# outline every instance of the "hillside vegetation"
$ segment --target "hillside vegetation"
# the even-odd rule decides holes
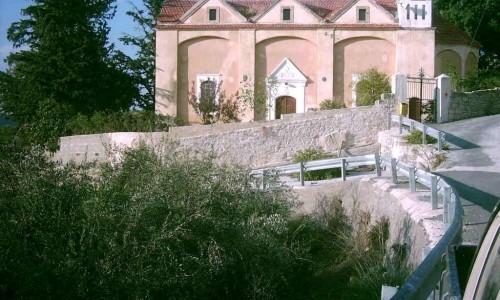
[[[161,155],[145,147],[125,152],[121,162],[102,166],[61,166],[47,160],[38,150],[25,151],[2,145],[0,149],[0,286],[0,298],[89,299],[320,299],[378,299],[381,284],[400,285],[406,275],[390,268],[394,263],[385,263],[388,220],[382,220],[373,226],[368,214],[362,212],[350,218],[346,216],[338,198],[322,199],[315,214],[297,217],[292,211],[296,204],[289,190],[277,182],[271,182],[267,191],[258,190],[258,180],[249,176],[247,170],[232,166],[217,166],[209,158],[196,158],[169,147]]]

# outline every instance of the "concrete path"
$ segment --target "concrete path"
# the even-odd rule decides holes
[[[500,198],[500,115],[496,115],[442,124],[428,124],[446,133],[446,139],[451,148],[447,159],[435,172],[447,180],[449,184],[456,188],[461,197],[464,210],[464,225],[463,240],[464,244],[477,244],[483,233],[491,212]]]

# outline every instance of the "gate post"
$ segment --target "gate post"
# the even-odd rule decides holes
[[[395,94],[395,99],[397,100],[398,104],[401,103],[407,103],[407,77],[405,74],[401,73],[395,73],[391,78],[391,90],[392,94]]]
[[[452,90],[451,83],[451,78],[444,74],[442,74],[436,78],[437,82],[437,90],[436,97],[437,95],[436,103],[436,107],[437,123],[443,123],[448,122],[449,118],[449,110],[450,98]]]

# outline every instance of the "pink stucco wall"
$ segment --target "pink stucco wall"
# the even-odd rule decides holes
[[[159,113],[180,117],[192,123],[201,121],[188,103],[189,93],[196,84],[197,74],[221,74],[222,88],[228,97],[237,93],[245,79],[257,81],[265,79],[287,57],[307,79],[305,87],[300,90],[303,99],[300,103],[301,112],[317,107],[324,99],[334,98],[350,107],[352,100],[352,75],[361,73],[374,67],[390,76],[396,73],[416,75],[421,67],[429,75],[445,72],[445,62],[452,61],[464,76],[466,71],[472,70],[477,63],[478,49],[472,50],[467,46],[436,44],[436,29],[429,25],[430,19],[401,23],[394,12],[370,0],[361,0],[344,6],[326,19],[312,12],[310,8],[295,0],[282,0],[262,10],[250,20],[241,14],[241,9],[219,0],[210,0],[196,4],[176,19],[159,23],[157,30],[156,61],[156,109]],[[283,22],[281,12],[284,7],[293,8],[293,20]],[[358,8],[367,8],[369,17],[365,23],[357,20]],[[215,8],[219,11],[218,20],[208,21],[208,10]],[[243,121],[253,120],[256,113],[247,109]],[[422,0],[420,4],[431,5],[430,0]],[[172,12],[180,8],[171,6]],[[457,59],[450,50],[458,54]],[[397,2],[407,2],[411,0],[402,0]]]
[[[189,94],[194,89],[196,90],[196,82],[197,74],[223,74],[221,89],[225,91],[228,96],[235,94],[238,89],[239,82],[238,77],[239,57],[238,44],[226,39],[214,37],[202,37],[186,41],[179,45],[178,56],[178,92],[178,100],[177,113],[180,118],[194,122],[201,121],[194,111],[192,107],[188,104]]]
[[[292,37],[282,37],[265,40],[256,45],[256,52],[255,75],[258,80],[263,80],[286,58],[290,59],[297,67],[308,79],[305,90],[305,101],[306,105],[316,105],[316,72],[317,50],[316,45],[309,41]]]
[[[396,72],[395,57],[395,46],[391,43],[385,40],[368,37],[358,37],[344,40],[334,45],[335,54],[335,58],[334,62],[335,66],[334,77],[335,81],[334,86],[334,96],[338,99],[343,99],[345,104],[349,107],[352,102],[352,74],[358,74],[363,72],[370,68],[374,67],[383,72],[389,76]]]

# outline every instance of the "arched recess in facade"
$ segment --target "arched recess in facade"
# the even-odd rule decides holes
[[[377,68],[381,72],[385,73],[389,77],[393,75],[396,71],[396,49],[394,44],[384,39],[369,37],[356,37],[343,40],[334,45],[334,97],[339,101],[343,101],[348,108],[352,105],[352,75],[361,73],[373,67]]]
[[[256,80],[261,82],[265,80],[282,61],[287,58],[306,76],[307,80],[305,87],[304,107],[311,105],[316,105],[317,57],[317,45],[308,40],[296,37],[285,36],[275,37],[261,41],[255,45],[255,76]],[[262,115],[254,116],[258,119],[262,119],[266,116]]]
[[[461,76],[462,70],[461,58],[459,54],[452,50],[448,49],[439,52],[436,56],[435,65],[435,75],[445,74],[450,75],[450,71],[454,71],[456,75]]]
[[[206,36],[183,41],[178,47],[178,65],[177,73],[178,78],[177,115],[185,120],[199,122],[199,118],[189,104],[189,93],[196,88],[197,75],[204,74],[223,74],[222,81],[222,90],[231,89],[228,94],[234,93],[231,88],[231,84],[237,79],[239,58],[238,51],[232,51],[228,40],[224,38],[212,36]]]
[[[473,52],[469,52],[466,59],[465,64],[465,75],[467,75],[473,73],[477,71],[478,62],[478,58],[476,56]]]

